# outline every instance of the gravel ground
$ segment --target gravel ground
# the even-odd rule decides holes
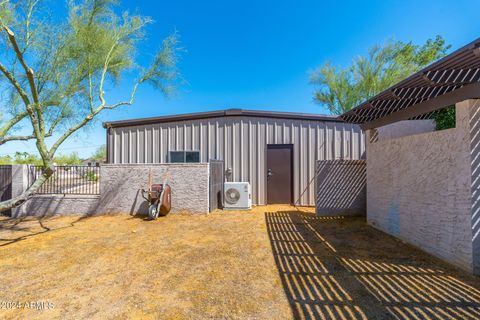
[[[239,319],[365,319],[450,319],[480,319],[480,281],[387,235],[367,226],[362,218],[316,218],[311,209],[278,206],[256,207],[251,212],[216,212],[207,216],[171,215],[152,222],[126,215],[87,217],[63,217],[17,220],[0,217],[0,319]]]

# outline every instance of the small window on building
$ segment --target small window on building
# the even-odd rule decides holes
[[[183,151],[172,151],[170,152],[169,161],[171,163],[184,163],[185,161],[185,152]]]
[[[172,163],[196,163],[200,162],[200,152],[198,151],[170,151],[169,154],[169,162]]]
[[[198,151],[186,151],[185,154],[185,162],[190,163],[196,163],[200,162],[200,155]]]

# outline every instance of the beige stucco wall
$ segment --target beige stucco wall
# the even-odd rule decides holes
[[[469,105],[461,102],[457,107],[457,128],[447,130],[418,134],[371,143],[367,141],[367,218],[369,224],[413,244],[430,253],[468,271],[472,271],[473,256],[472,247],[472,222],[471,173]]]
[[[435,124],[433,120],[418,120],[412,121],[407,120],[403,121],[399,121],[387,126],[378,128],[378,140],[385,140],[409,136],[416,134],[426,133],[435,131]]]
[[[28,167],[25,165],[12,165],[12,197],[20,196],[28,187]],[[24,205],[19,207],[11,209],[11,214],[13,217],[17,216],[21,216],[25,215],[25,210],[26,206]]]

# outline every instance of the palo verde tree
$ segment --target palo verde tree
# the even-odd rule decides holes
[[[338,68],[329,63],[324,64],[311,74],[310,82],[315,85],[314,100],[325,107],[333,114],[340,115],[409,76],[425,67],[434,61],[446,55],[450,46],[445,44],[444,38],[437,36],[434,40],[430,39],[420,46],[412,43],[394,42],[389,42],[381,46],[376,46],[370,49],[367,56],[355,58],[351,65],[346,68]]]
[[[106,161],[106,144],[99,146],[94,153],[90,156],[91,159],[99,162]]]
[[[137,57],[140,41],[144,39],[145,27],[152,22],[151,18],[119,11],[118,0],[73,0],[66,3],[66,18],[52,17],[48,5],[40,0],[26,0],[12,1],[0,0],[0,115],[0,145],[13,141],[35,140],[43,168],[43,173],[22,195],[0,203],[0,211],[17,206],[29,199],[54,172],[53,161],[57,150],[68,138],[95,120],[102,111],[132,105],[139,86],[148,83],[165,94],[171,92],[178,78],[176,67],[178,54],[178,41],[175,33],[165,39],[157,54],[152,56],[151,65],[141,67]],[[125,100],[111,101],[107,94],[120,84],[123,75],[135,79]]]

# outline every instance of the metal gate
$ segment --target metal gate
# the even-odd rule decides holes
[[[217,209],[222,209],[223,207],[224,184],[225,180],[225,176],[224,161],[220,160],[210,160],[210,165],[209,188],[209,211],[211,212]]]
[[[12,197],[12,166],[10,165],[0,165],[0,202],[3,201],[10,200]],[[0,213],[2,215],[12,216],[11,215],[11,210],[7,210]]]

